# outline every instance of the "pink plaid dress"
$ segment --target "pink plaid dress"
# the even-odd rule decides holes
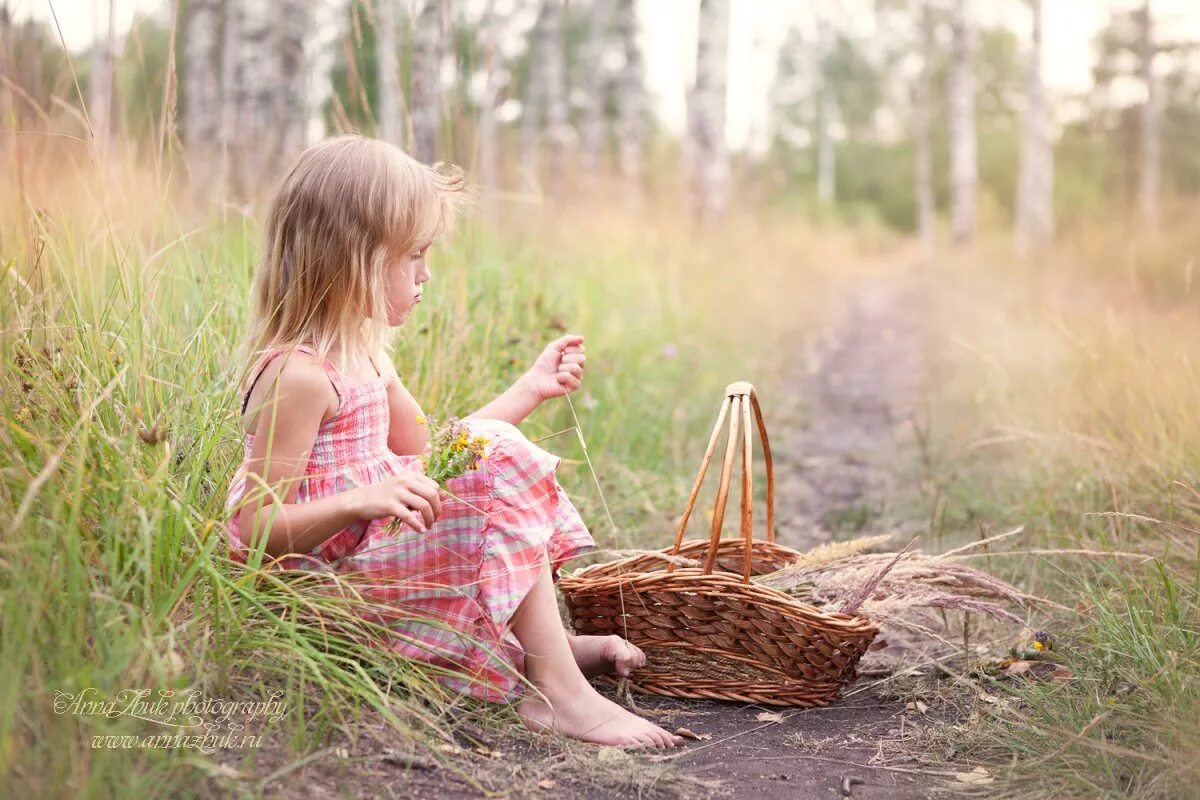
[[[405,524],[389,532],[390,517],[358,522],[338,532],[306,554],[288,556],[273,563],[274,568],[350,573],[365,577],[371,608],[362,610],[364,618],[385,622],[396,634],[386,645],[407,656],[451,671],[434,670],[443,684],[486,700],[505,701],[520,695],[525,653],[509,628],[514,613],[537,579],[543,554],[547,554],[555,575],[564,562],[596,546],[580,516],[555,478],[560,459],[530,442],[514,425],[494,419],[466,420],[472,435],[483,435],[489,442],[479,468],[447,483],[454,497],[442,501],[440,518],[423,534]],[[388,449],[389,409],[384,375],[358,385],[348,385],[328,359],[322,364],[340,399],[337,413],[321,425],[294,502],[303,503],[378,481],[405,470],[422,470],[418,455],[397,455]],[[230,556],[245,564],[246,552],[234,510],[247,490],[245,470],[254,436],[245,435],[245,458],[235,474],[226,500]],[[271,358],[289,350],[279,348],[262,358],[255,380]],[[315,356],[313,349],[302,345],[295,349]]]

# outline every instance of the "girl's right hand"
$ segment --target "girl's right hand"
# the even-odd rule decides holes
[[[423,473],[412,471],[392,476],[374,484],[355,489],[358,515],[364,519],[375,519],[390,516],[407,523],[419,532],[425,532],[440,515],[441,507],[440,488],[436,482]]]

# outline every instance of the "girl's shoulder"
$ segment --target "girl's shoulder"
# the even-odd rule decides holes
[[[387,379],[387,383],[399,382],[399,377],[393,360],[391,355],[386,348],[381,347],[376,353],[371,356],[372,362],[381,375]]]
[[[321,360],[312,354],[301,350],[281,350],[268,353],[258,359],[242,387],[243,407],[243,431],[252,434],[257,426],[257,412],[264,404],[277,398],[281,401],[281,410],[285,405],[288,411],[315,413],[319,407],[322,421],[332,418],[337,411],[339,397]]]

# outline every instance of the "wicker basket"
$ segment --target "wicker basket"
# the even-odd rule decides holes
[[[856,675],[856,666],[876,635],[877,627],[862,617],[824,611],[777,590],[750,582],[750,577],[784,567],[801,555],[796,551],[774,543],[774,474],[767,435],[755,389],[747,382],[730,384],[678,529],[673,547],[588,567],[574,574],[563,574],[559,582],[576,632],[583,634],[620,634],[644,650],[648,663],[630,677],[631,686],[644,692],[677,697],[721,699],[777,706],[816,706],[828,704]],[[684,542],[683,537],[727,415],[730,425],[709,539]],[[752,408],[762,442],[767,476],[766,541],[753,539],[750,412]],[[733,465],[738,447],[739,417],[742,423],[741,538],[721,539]]]

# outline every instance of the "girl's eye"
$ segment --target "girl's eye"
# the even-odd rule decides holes
[[[417,251],[412,254],[411,259],[415,261],[420,259],[424,257],[428,248],[424,248],[418,251]]]

